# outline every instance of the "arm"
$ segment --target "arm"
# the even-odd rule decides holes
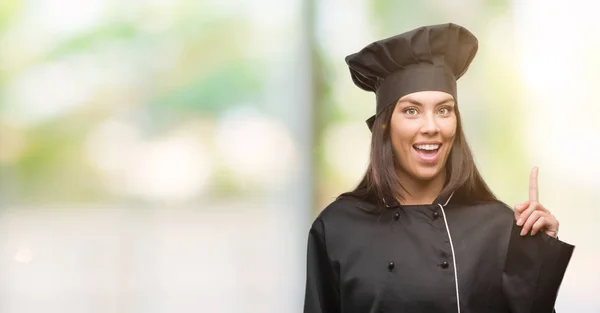
[[[533,236],[520,236],[521,227],[513,223],[503,274],[503,291],[512,313],[547,313],[552,312],[558,293],[559,288],[575,247],[541,232]]]
[[[339,286],[337,276],[332,263],[329,258],[324,237],[324,229],[323,222],[319,219],[317,219],[310,230],[308,242],[306,287],[304,307],[304,313],[336,313],[341,312],[340,303]]]

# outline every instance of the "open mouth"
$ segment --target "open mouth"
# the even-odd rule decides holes
[[[418,156],[423,162],[432,163],[437,161],[440,149],[442,145],[438,143],[434,143],[436,144],[416,144],[412,146],[414,150]]]

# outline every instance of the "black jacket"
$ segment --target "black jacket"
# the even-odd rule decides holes
[[[534,236],[519,236],[520,229],[514,221],[514,212],[501,202],[475,205],[462,205],[439,197],[432,205],[391,205],[377,214],[367,213],[364,209],[373,209],[375,204],[349,197],[343,197],[336,200],[323,210],[313,223],[309,233],[306,288],[304,313],[428,312],[458,312],[458,298],[461,313],[552,313],[558,290],[575,247],[540,232]]]

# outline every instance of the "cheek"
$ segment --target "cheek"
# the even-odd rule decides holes
[[[391,140],[395,150],[406,150],[410,146],[415,135],[416,131],[412,129],[408,123],[404,123],[401,125],[392,125],[390,132]]]
[[[445,123],[442,128],[441,131],[442,134],[445,139],[453,141],[455,137],[457,129],[457,125],[455,117],[454,119],[448,120],[448,123]]]

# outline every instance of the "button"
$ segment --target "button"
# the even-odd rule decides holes
[[[400,216],[399,212],[396,212],[394,215],[394,220],[397,221],[398,221]]]
[[[435,211],[433,214],[434,219],[437,219],[439,216],[439,212]]]
[[[394,262],[390,261],[388,265],[389,272],[390,271],[392,271],[393,270],[395,266]]]
[[[447,261],[443,261],[440,265],[441,267],[445,269],[448,268],[449,264]]]

